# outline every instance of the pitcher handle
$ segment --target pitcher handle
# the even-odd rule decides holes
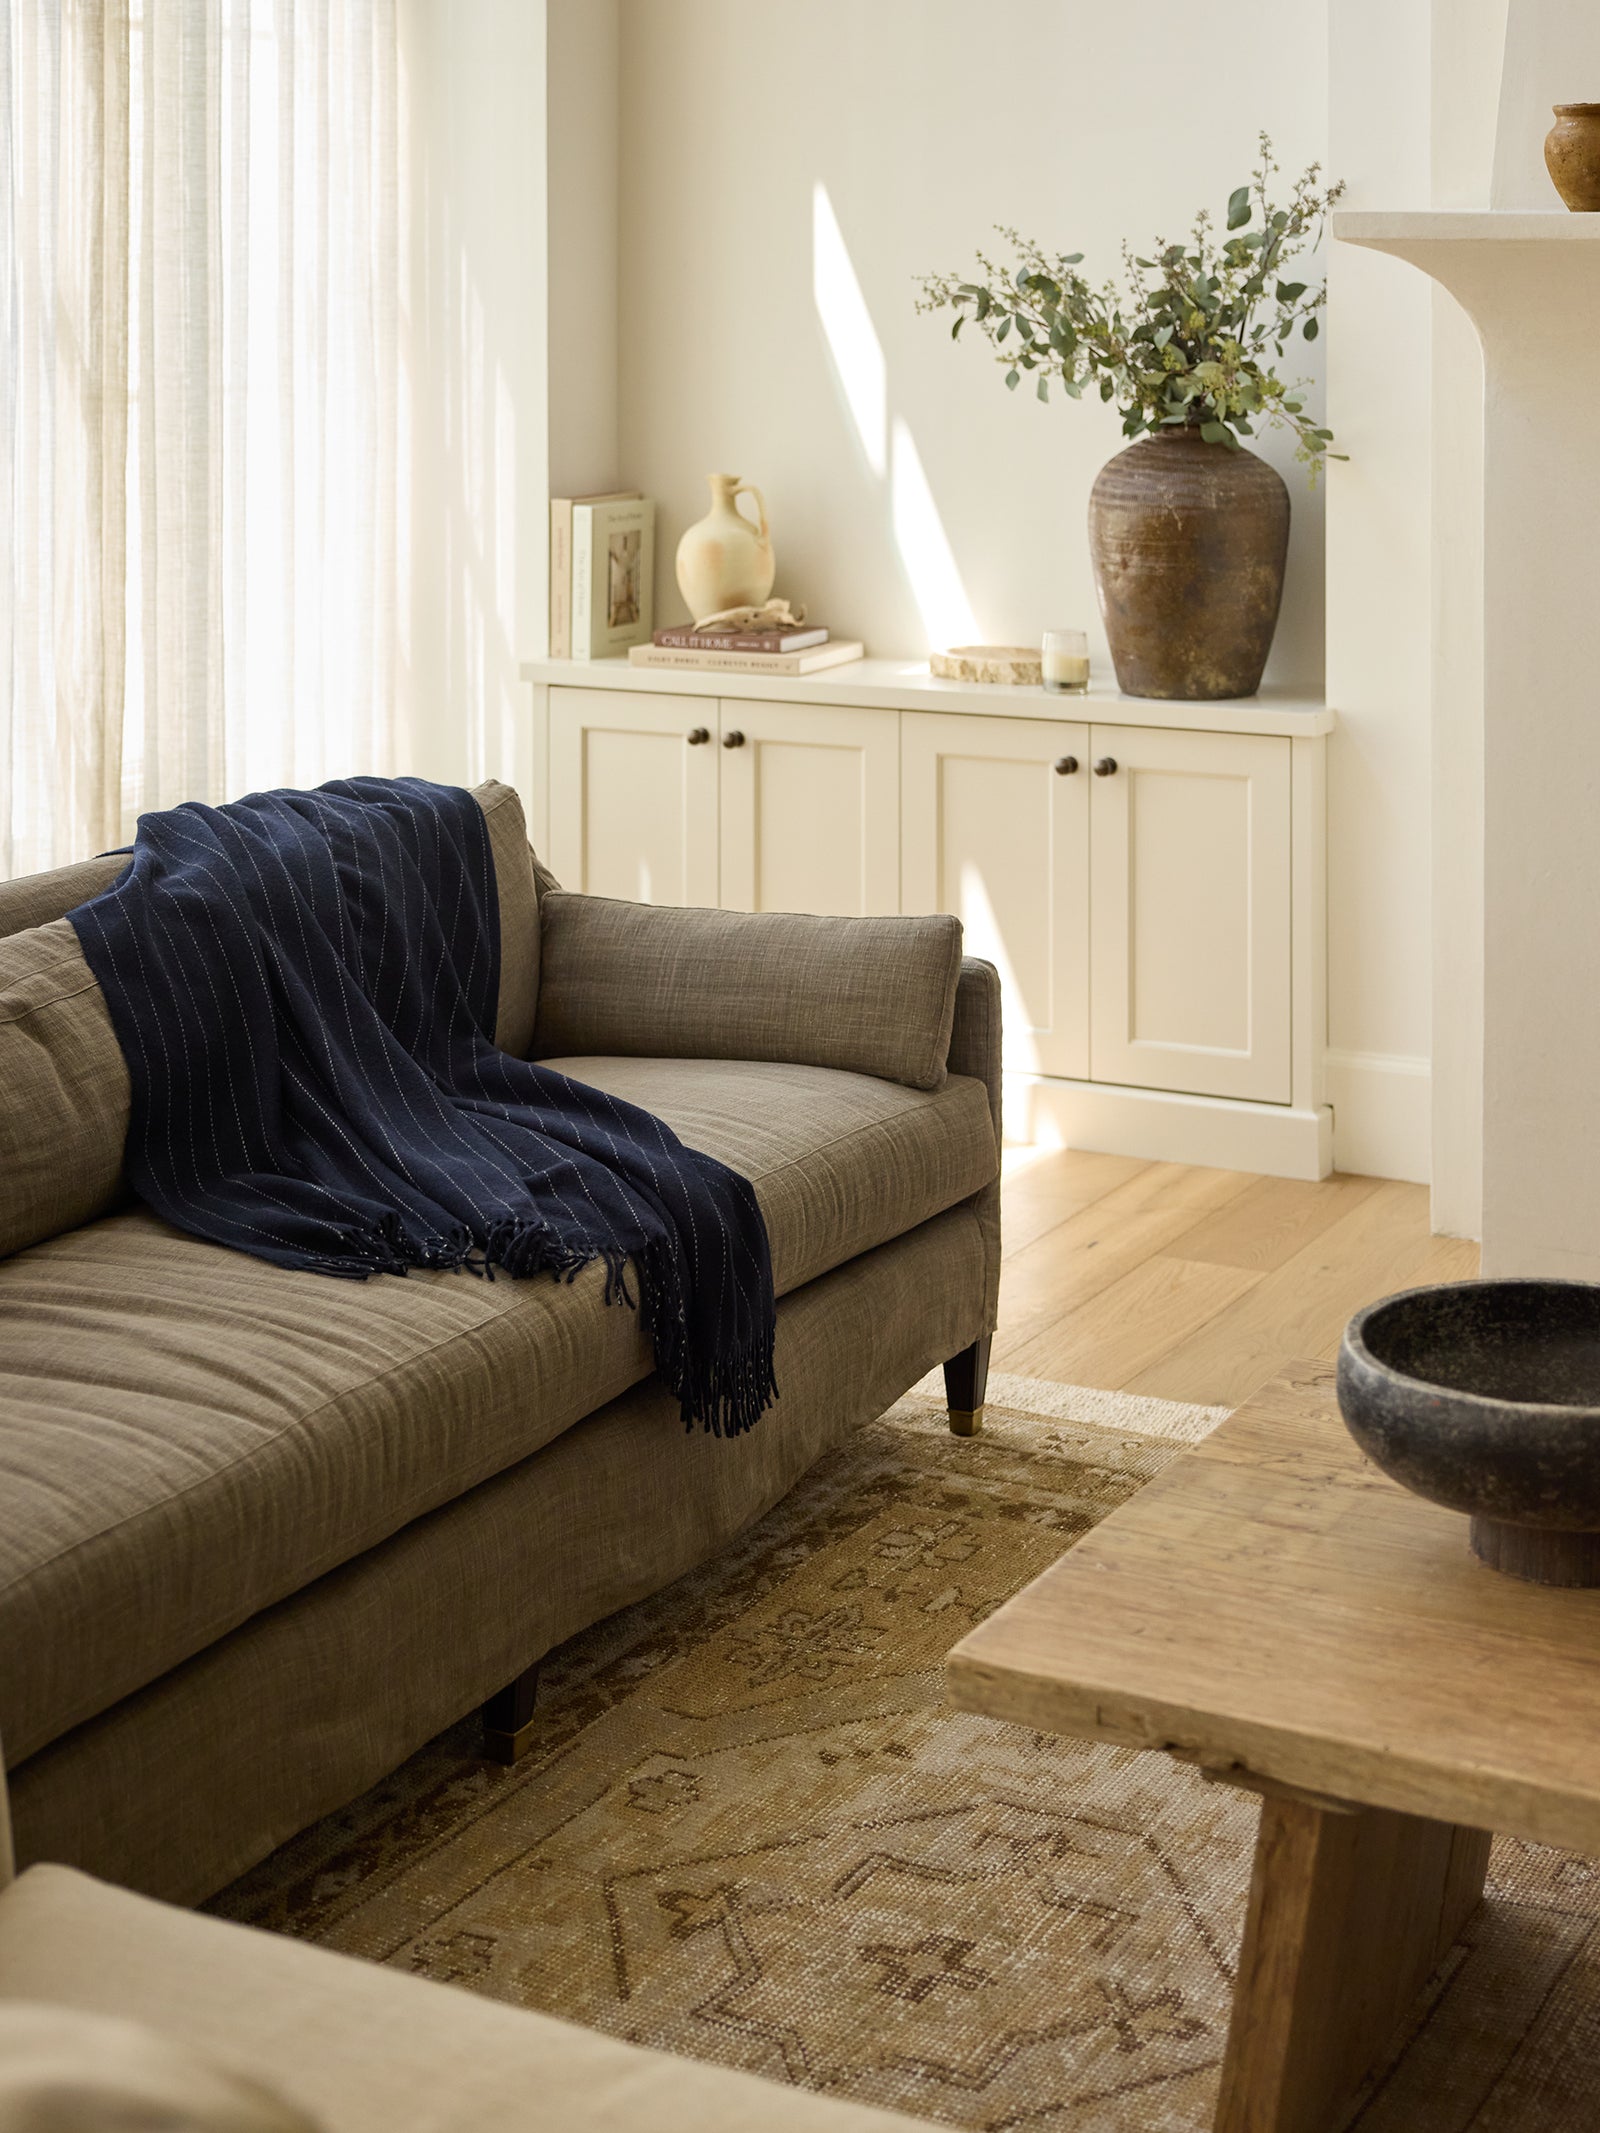
[[[755,497],[759,514],[758,536],[763,539],[767,539],[769,532],[766,509],[761,491],[754,484],[742,483],[733,491],[734,504],[740,495],[748,493]]]

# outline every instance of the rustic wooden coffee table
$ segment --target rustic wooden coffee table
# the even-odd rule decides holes
[[[1294,1365],[964,1640],[948,1662],[957,1704],[1039,1729],[1165,1752],[1262,1796],[1259,1833],[1215,2126],[1219,2133],[1328,2133],[1385,2047],[1412,1998],[1480,1900],[1492,1831],[1600,1853],[1600,1593],[1523,1585],[1484,1567],[1468,1553],[1466,1520],[1413,1498],[1363,1459],[1337,1417],[1331,1367]]]

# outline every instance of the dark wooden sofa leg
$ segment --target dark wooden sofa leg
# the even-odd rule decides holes
[[[943,1364],[950,1429],[955,1435],[968,1436],[976,1435],[982,1427],[992,1336],[986,1335]]]
[[[482,1704],[483,1750],[486,1758],[507,1765],[515,1764],[532,1743],[539,1668],[536,1662]]]

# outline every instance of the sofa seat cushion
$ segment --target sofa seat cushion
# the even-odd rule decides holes
[[[693,1059],[569,1056],[540,1062],[661,1116],[685,1143],[728,1164],[754,1183],[771,1238],[775,1286],[780,1295],[979,1190],[997,1174],[999,1161],[986,1091],[980,1081],[953,1077],[932,1095],[870,1076],[811,1066]]]
[[[0,1262],[0,1733],[14,1762],[152,1680],[266,1607],[529,1454],[649,1373],[652,1359],[634,1312],[603,1303],[604,1269],[595,1262],[570,1285],[431,1271],[354,1283],[278,1268],[177,1232],[143,1209],[113,1215]],[[820,1069],[710,1066],[584,1061],[597,1081],[661,1110],[691,1140],[751,1175],[771,1224],[777,1284],[788,1290],[965,1198],[995,1171],[995,1141],[982,1085],[954,1078],[935,1096]]]
[[[276,1935],[175,1910],[59,1867],[40,1866],[0,1896],[0,1994],[133,2017],[269,2086],[333,2133],[498,2133],[499,2128],[571,2133],[914,2133],[922,2121],[772,2083],[742,2072],[650,2051],[545,2016]]]

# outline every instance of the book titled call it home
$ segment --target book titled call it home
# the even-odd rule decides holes
[[[576,659],[596,659],[624,654],[633,646],[648,643],[652,634],[655,502],[636,496],[575,501],[571,508],[571,555],[570,656]]]

